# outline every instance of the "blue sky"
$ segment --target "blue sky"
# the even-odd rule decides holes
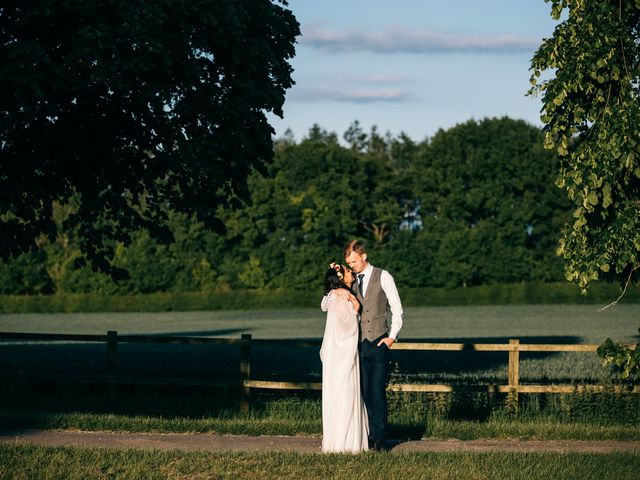
[[[550,5],[541,0],[289,0],[289,6],[301,24],[302,35],[299,39],[293,61],[295,86],[287,92],[283,119],[271,115],[270,121],[279,137],[289,127],[299,141],[314,123],[340,136],[356,118],[367,131],[375,124],[381,133],[388,131],[395,135],[404,132],[417,141],[431,136],[440,128],[446,129],[468,120],[507,115],[539,126],[540,99],[525,96],[529,86],[529,61],[543,38],[550,37],[556,24],[550,17]]]

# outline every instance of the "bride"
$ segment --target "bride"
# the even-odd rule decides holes
[[[368,423],[366,410],[361,395],[358,347],[359,333],[357,314],[360,308],[359,300],[348,290],[353,282],[353,274],[349,269],[333,262],[325,274],[325,296],[322,302],[322,310],[327,312],[326,325],[320,355],[322,362],[322,411],[323,429],[322,452],[348,452],[357,453],[368,449]]]

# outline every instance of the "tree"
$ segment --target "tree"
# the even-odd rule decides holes
[[[555,280],[562,272],[552,263],[546,263],[547,252],[555,247],[558,237],[551,227],[567,216],[568,202],[553,184],[554,166],[557,161],[556,156],[542,148],[542,132],[522,121],[505,118],[471,120],[445,131],[441,130],[426,144],[413,167],[413,190],[420,201],[419,215],[422,221],[422,231],[417,233],[416,243],[424,243],[437,250],[429,269],[423,269],[425,277],[422,283],[449,286],[472,285],[501,282],[544,280]]]
[[[51,293],[54,287],[46,269],[46,255],[42,250],[22,253],[8,262],[0,262],[0,294],[46,294]]]
[[[331,253],[335,246],[344,243],[346,238],[358,230],[358,214],[354,212],[355,198],[362,200],[364,191],[359,196],[351,194],[351,189],[365,177],[359,162],[360,154],[340,146],[335,136],[315,126],[310,129],[308,136],[299,144],[278,142],[274,161],[267,175],[255,174],[249,180],[252,201],[243,208],[229,211],[228,226],[228,239],[234,247],[234,257],[243,264],[255,258],[267,274],[267,285],[300,287],[318,282],[323,270],[315,271],[331,259]],[[308,264],[315,257],[314,265]]]
[[[0,264],[0,289],[8,293],[84,292],[119,293],[225,290],[232,288],[320,288],[327,262],[339,260],[342,247],[352,236],[366,240],[373,261],[390,269],[399,284],[411,287],[451,287],[503,282],[556,281],[562,277],[562,261],[554,254],[560,229],[569,214],[569,200],[552,184],[558,156],[542,147],[543,135],[539,128],[509,118],[468,122],[438,133],[429,141],[415,143],[405,135],[394,138],[378,136],[374,130],[365,136],[363,152],[340,145],[337,135],[315,125],[299,144],[289,135],[275,142],[275,157],[265,176],[255,171],[248,179],[251,201],[218,209],[228,229],[224,235],[209,230],[195,216],[168,211],[168,224],[175,242],[164,246],[144,228],[131,233],[131,243],[113,242],[115,253],[113,266],[129,271],[129,279],[115,283],[109,276],[74,264],[78,256],[80,240],[78,230],[65,230],[61,223],[76,210],[71,204],[57,208],[58,235],[55,243],[39,239],[40,257],[30,254]]]
[[[259,0],[227,1],[73,0],[65,2],[7,0],[0,6],[0,254],[5,258],[33,248],[35,238],[42,234],[54,242],[57,230],[52,217],[53,203],[76,199],[78,210],[65,221],[64,230],[78,229],[82,253],[101,269],[110,270],[115,240],[127,243],[131,232],[144,227],[157,237],[170,238],[170,230],[165,224],[169,210],[194,215],[208,227],[222,228],[215,209],[232,197],[247,198],[246,178],[252,170],[264,171],[273,156],[272,129],[264,116],[269,111],[281,116],[285,90],[292,85],[290,60],[300,27],[284,1]]]
[[[558,20],[564,10],[568,8],[568,17],[556,27],[552,38],[545,40],[532,60],[532,94],[542,94],[546,139],[546,147],[556,149],[562,158],[558,184],[565,188],[575,207],[572,222],[566,225],[558,252],[566,261],[566,277],[580,286],[584,291],[592,280],[596,280],[604,273],[626,281],[625,291],[634,273],[640,269],[640,47],[640,1],[615,0],[594,2],[552,0],[552,16]],[[637,381],[640,368],[640,347],[631,348],[608,339],[598,348],[598,354],[625,379]],[[541,73],[550,69],[555,69],[555,76],[539,83]]]
[[[531,62],[532,84],[530,94],[541,95],[546,148],[556,148],[561,160],[557,184],[563,188],[574,205],[573,218],[566,224],[558,252],[566,261],[566,279],[577,283],[584,291],[591,280],[597,280],[602,274],[628,280],[640,264],[640,1],[609,0],[603,1],[551,0],[553,18],[559,19],[566,9],[565,20],[558,24],[551,38],[544,40]],[[541,80],[542,73],[552,71],[549,79]]]
[[[276,142],[276,155],[267,175],[255,174],[249,179],[252,201],[243,208],[228,211],[229,251],[242,264],[252,262],[266,273],[265,286],[280,287],[306,288],[310,285],[319,285],[327,263],[339,259],[341,248],[351,237],[370,238],[373,243],[383,243],[389,235],[383,232],[396,232],[402,219],[402,197],[408,194],[408,182],[402,180],[390,167],[390,158],[341,146],[335,134],[326,132],[315,124],[304,140],[297,144],[288,139]],[[241,285],[250,286],[253,280],[242,273]]]

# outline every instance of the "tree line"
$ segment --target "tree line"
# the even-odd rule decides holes
[[[173,236],[173,242],[163,241],[144,228],[132,232],[129,244],[114,240],[112,266],[128,274],[116,280],[107,274],[93,270],[80,251],[83,239],[79,229],[64,229],[63,224],[78,208],[73,202],[55,203],[52,210],[57,230],[54,240],[42,235],[31,250],[0,264],[0,294],[41,294],[78,292],[113,293],[146,293],[162,291],[223,291],[240,288],[263,289],[285,288],[318,290],[327,263],[340,259],[341,247],[353,236],[366,240],[372,263],[389,269],[399,284],[408,287],[456,287],[498,283],[559,281],[564,277],[562,261],[555,255],[561,228],[570,216],[571,204],[555,185],[558,155],[543,148],[543,132],[526,122],[505,117],[470,121],[436,133],[433,137],[417,142],[405,135],[381,135],[375,127],[366,133],[356,120],[340,138],[316,125],[299,142],[288,133],[274,142],[274,159],[265,173],[255,171],[248,177],[248,199],[235,199],[218,207],[217,216],[224,222],[225,232],[213,231],[193,215],[168,210],[166,224]]]

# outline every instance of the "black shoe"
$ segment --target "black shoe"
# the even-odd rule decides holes
[[[384,451],[384,440],[377,440],[373,442],[371,449],[372,450],[378,452]]]

